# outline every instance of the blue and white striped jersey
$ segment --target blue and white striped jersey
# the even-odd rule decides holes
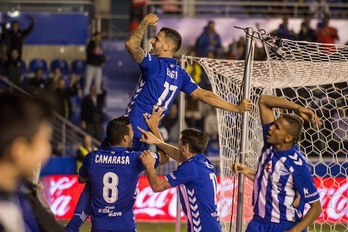
[[[151,114],[153,106],[156,105],[160,107],[164,107],[166,110],[162,113],[166,114],[179,92],[182,91],[187,94],[190,94],[199,87],[192,79],[185,70],[178,66],[176,60],[171,58],[156,57],[148,53],[146,53],[144,58],[140,64],[141,71],[142,73],[132,97],[129,102],[128,107],[124,116],[129,116],[134,132],[134,138],[141,138],[141,132],[137,129],[137,125],[145,130],[149,130],[143,118],[143,114],[147,112],[147,113]]]
[[[122,231],[136,231],[136,227],[133,210],[135,200],[137,193],[137,185],[140,174],[145,168],[139,157],[142,152],[134,151],[129,151],[123,147],[110,147],[103,149],[99,149],[88,154],[85,158],[78,174],[83,178],[90,178],[91,188],[92,230],[103,230],[107,231],[111,230]],[[153,153],[156,160],[155,167],[159,165],[160,157],[158,153]]]
[[[165,176],[172,187],[180,185],[179,187],[180,191],[180,200],[183,210],[187,216],[188,232],[207,232],[205,231],[214,232],[221,232],[221,226],[218,218],[217,205],[217,181],[213,166],[208,159],[207,160],[203,154],[197,154],[181,164],[176,171]]]
[[[283,151],[278,151],[271,145],[266,142],[266,138],[269,128],[273,123],[263,125],[263,135],[265,143],[259,161],[253,187],[253,199],[254,213],[263,218],[276,223],[283,221],[297,222],[301,220],[304,214],[292,205],[296,197],[296,193],[299,193],[303,202],[310,203],[319,200],[319,194],[316,188],[307,163],[304,157],[298,149],[297,146],[293,146],[291,149]]]

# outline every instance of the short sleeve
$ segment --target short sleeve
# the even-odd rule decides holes
[[[302,200],[306,203],[310,203],[319,200],[319,193],[314,183],[313,179],[309,170],[305,163],[302,163],[302,165],[301,165],[294,164],[294,170],[292,174],[293,174],[294,183],[296,191],[300,194]],[[301,162],[297,161],[300,164]]]
[[[160,154],[157,152],[151,152],[155,160],[154,168],[156,169],[159,165],[160,161]],[[139,156],[140,156],[141,152],[139,152],[138,154],[137,152],[138,165],[139,163],[138,167],[140,172],[144,170],[145,170],[145,168]]]
[[[141,76],[145,79],[150,76],[149,74],[158,72],[160,69],[160,63],[157,57],[150,54],[151,53],[146,52],[144,58],[139,65],[143,75]]]
[[[269,128],[273,125],[274,125],[274,122],[270,122],[272,123],[267,123],[269,124],[262,125],[263,133],[264,148],[263,150],[271,146],[271,144],[267,143],[267,136]]]
[[[87,178],[88,176],[88,172],[89,170],[91,157],[92,157],[94,153],[89,153],[84,159],[82,163],[82,165],[79,170],[79,176],[81,176],[83,178]]]
[[[193,163],[191,162],[187,163],[184,163],[178,167],[178,169],[173,172],[169,174],[165,177],[171,186],[174,187],[191,181],[197,178],[197,170]]]
[[[199,87],[189,75],[186,71],[182,71],[182,76],[183,80],[181,90],[182,91],[187,94],[189,95],[190,94],[198,88],[200,88]]]

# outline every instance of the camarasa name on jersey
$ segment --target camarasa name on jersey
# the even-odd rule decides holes
[[[95,159],[95,163],[106,164],[130,164],[130,160],[129,156],[127,156],[105,155],[96,154]]]

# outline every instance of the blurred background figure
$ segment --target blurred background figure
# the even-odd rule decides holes
[[[217,57],[219,52],[219,49],[222,47],[220,35],[216,32],[215,27],[215,22],[213,21],[209,21],[207,26],[205,27],[204,27],[203,31],[199,37],[197,38],[195,46],[197,50],[197,55],[200,57],[207,57],[208,52],[213,52],[215,57]]]
[[[99,32],[95,32],[87,46],[86,53],[87,51],[87,62],[86,73],[84,91],[84,95],[88,95],[93,81],[96,88],[98,94],[102,94],[102,68],[106,60],[106,56],[104,55],[104,51],[101,42],[101,33]]]
[[[5,76],[13,83],[17,85],[19,85],[23,80],[23,76],[21,64],[21,60],[17,49],[13,49],[10,53],[10,57],[5,61],[4,66]]]
[[[287,17],[283,17],[282,22],[279,26],[278,29],[270,33],[270,34],[279,38],[282,38],[291,40],[295,40],[297,39],[297,35],[291,28],[290,30],[288,25],[289,21]]]
[[[84,97],[82,101],[81,114],[81,127],[89,134],[98,140],[103,142],[104,136],[104,128],[103,124],[104,118],[103,111],[105,100],[105,93],[99,94],[97,92],[97,87],[93,84],[90,88],[90,94]]]
[[[336,28],[329,26],[330,18],[330,16],[329,15],[325,15],[322,22],[322,26],[317,30],[317,42],[320,43],[335,43],[339,41],[338,33]]]
[[[6,28],[7,23],[7,19],[5,17],[5,21],[3,24],[2,32],[7,45],[7,53],[9,57],[11,52],[11,51],[15,49],[18,50],[20,60],[22,58],[23,42],[26,37],[31,33],[34,27],[34,22],[35,22],[34,18],[30,16],[31,23],[30,24],[28,28],[23,30],[21,29],[18,21],[12,21],[10,29]]]
[[[303,41],[315,42],[316,40],[316,32],[315,30],[311,28],[310,24],[311,20],[311,16],[310,15],[306,15],[308,16],[305,16],[302,23],[301,24],[301,28],[298,34],[298,40]]]
[[[85,136],[82,142],[79,146],[76,151],[76,172],[78,173],[84,159],[86,155],[90,152],[91,152],[97,148],[93,146],[92,141],[92,137],[89,135],[85,135]]]

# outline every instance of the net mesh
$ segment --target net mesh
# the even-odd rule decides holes
[[[243,154],[241,154],[240,142],[242,134],[241,127],[242,115],[221,110],[217,110],[218,118],[221,168],[220,202],[219,206],[220,218],[224,231],[235,231],[237,196],[235,191],[237,184],[236,178],[232,174],[232,164],[238,159],[240,155],[244,155],[246,164],[255,168],[263,144],[261,123],[259,117],[258,102],[260,94],[269,94],[279,96],[306,107],[313,109],[323,122],[323,128],[314,128],[306,122],[299,143],[299,148],[307,158],[313,172],[314,179],[320,193],[322,203],[324,210],[317,221],[321,222],[310,227],[308,231],[348,231],[348,179],[347,175],[348,163],[348,96],[348,89],[347,85],[348,77],[348,46],[311,43],[299,41],[282,40],[282,41],[270,38],[264,43],[267,56],[267,61],[253,61],[250,93],[253,105],[249,114],[246,146]],[[193,57],[185,57],[200,64],[206,72],[214,92],[224,99],[236,104],[242,100],[243,88],[244,61],[223,60]],[[243,230],[252,217],[252,183],[246,179],[244,187],[243,212]]]

